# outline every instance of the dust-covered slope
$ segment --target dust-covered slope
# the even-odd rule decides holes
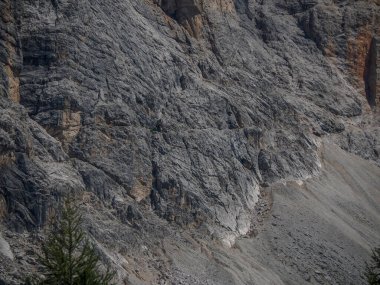
[[[344,152],[329,142],[325,142],[322,146],[323,169],[320,176],[303,181],[296,181],[275,185],[269,189],[273,195],[273,207],[270,218],[266,222],[263,230],[256,239],[241,242],[241,248],[255,248],[249,252],[263,263],[280,275],[285,284],[304,284],[307,280],[313,284],[362,284],[363,266],[368,258],[368,253],[372,247],[379,243],[380,229],[380,195],[379,191],[380,179],[380,171],[371,163]]]
[[[175,282],[207,284],[207,276],[214,276],[211,284],[248,284],[265,280],[280,284],[280,280],[303,284],[309,277],[292,270],[299,277],[289,278],[288,269],[259,256],[276,254],[276,249],[253,245],[263,239],[269,242],[271,237],[261,233],[264,220],[273,211],[285,220],[299,217],[309,201],[300,199],[292,202],[301,209],[290,207],[288,195],[275,194],[273,208],[264,187],[319,176],[329,188],[347,190],[337,181],[323,176],[321,150],[318,142],[325,137],[345,151],[367,159],[365,168],[376,174],[380,159],[379,92],[378,43],[380,10],[378,1],[287,1],[277,0],[255,1],[205,1],[183,0],[170,1],[130,0],[116,1],[62,0],[40,1],[0,0],[0,148],[0,196],[1,248],[5,248],[0,275],[7,282],[18,280],[27,273],[25,269],[35,268],[35,253],[43,239],[43,230],[66,194],[74,192],[86,215],[84,226],[102,254],[104,262],[118,268],[118,282],[154,284]],[[352,216],[365,216],[353,229],[361,237],[355,250],[343,249],[335,254],[338,260],[354,252],[361,264],[368,255],[368,243],[364,238],[366,215],[360,211],[361,200],[353,196],[340,202],[329,199],[310,204],[310,217],[318,226],[327,217],[315,214],[336,207],[331,227],[349,222],[340,214],[343,208]],[[346,259],[341,267],[334,269],[335,264],[326,262],[329,269],[338,271],[329,277],[338,280],[349,271],[347,282],[361,282],[359,270],[350,270],[351,262]],[[261,255],[250,254],[226,256],[233,254],[236,238],[249,237],[253,248],[262,249]],[[198,248],[208,256],[219,250],[224,257],[203,271],[207,259],[198,254]],[[230,263],[248,273],[247,277],[228,280]],[[363,181],[346,180],[347,187],[371,191],[361,174]],[[266,232],[288,236],[288,229],[264,226]],[[378,212],[367,212],[375,221],[371,235],[378,233]],[[288,208],[278,210],[275,197],[284,201]],[[179,252],[168,254],[167,244],[178,248]],[[286,261],[293,256],[293,250],[284,252]],[[350,169],[359,173],[364,170],[354,164]],[[319,247],[314,246],[310,254],[319,255]],[[302,243],[308,240],[307,235],[297,238]],[[377,186],[375,176],[367,181]],[[192,270],[189,262],[200,266]],[[310,279],[321,283],[336,282]],[[298,260],[294,266],[306,264]]]

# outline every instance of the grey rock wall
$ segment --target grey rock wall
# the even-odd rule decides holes
[[[375,63],[369,55],[371,39],[378,34],[380,9],[376,1],[202,1],[106,1],[88,0],[28,1],[0,0],[0,83],[0,221],[7,238],[19,234],[40,233],[59,206],[62,197],[72,192],[84,208],[100,204],[98,210],[90,211],[85,226],[104,254],[104,262],[120,259],[103,248],[109,241],[103,231],[113,230],[121,235],[114,238],[119,247],[132,236],[131,245],[141,246],[145,232],[147,241],[160,232],[191,231],[204,238],[208,237],[229,247],[234,246],[236,238],[256,232],[257,206],[262,197],[262,188],[274,183],[306,179],[320,174],[322,165],[319,144],[321,138],[330,137],[343,149],[380,164],[379,117],[375,110],[371,110],[365,95],[366,86],[365,71]],[[24,273],[17,269],[13,275],[5,274],[8,281],[20,278]],[[22,249],[24,244],[15,237],[13,247]],[[26,264],[33,264],[33,258],[27,259],[16,256],[16,260],[26,260]]]

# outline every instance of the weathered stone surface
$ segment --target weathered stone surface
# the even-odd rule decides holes
[[[4,257],[11,259],[9,260],[14,260],[14,256],[11,250],[8,242],[3,238],[1,234],[0,235],[0,254]]]
[[[32,257],[21,257],[27,244],[41,244],[39,233],[58,209],[63,195],[75,195],[85,214],[84,226],[104,258],[118,270],[118,283],[147,284],[252,284],[285,283],[289,272],[305,274],[310,283],[328,283],[317,274],[302,271],[298,262],[290,269],[269,266],[249,253],[226,258],[236,249],[221,248],[218,243],[232,248],[241,236],[260,235],[260,225],[266,226],[262,212],[270,211],[270,201],[263,202],[262,186],[303,180],[320,175],[325,159],[320,150],[321,141],[329,138],[346,151],[372,161],[362,165],[375,173],[380,161],[380,121],[378,111],[372,106],[374,73],[378,66],[372,42],[379,36],[380,10],[378,1],[285,1],[281,0],[253,1],[210,0],[140,1],[82,0],[37,1],[0,0],[0,222],[15,258],[15,262],[0,266],[0,282],[15,282],[24,276],[23,268],[36,268]],[[333,255],[343,264],[336,276],[346,274],[347,252],[343,249]],[[368,245],[360,238],[354,253],[361,250],[360,263],[369,254]],[[359,264],[346,281],[356,284],[364,283],[358,273],[363,266]],[[238,266],[258,274],[237,276]],[[357,205],[353,200],[350,215],[356,216]],[[215,261],[205,270],[204,258]],[[378,231],[378,219],[375,224],[371,239]],[[298,277],[292,283],[303,284],[304,280]],[[360,186],[348,184],[359,193]],[[318,215],[312,217],[323,227]],[[319,250],[314,246],[310,255]],[[187,266],[190,262],[201,267]],[[292,199],[283,199],[290,205]],[[337,264],[329,262],[330,269]],[[176,247],[180,252],[175,259]],[[202,268],[206,273],[197,275]]]
[[[350,2],[349,6],[345,1],[314,1],[318,4],[308,10],[299,17],[299,22],[307,37],[313,39],[326,56],[332,59],[334,63],[349,75],[347,79],[356,87],[363,96],[364,96],[369,83],[363,80],[368,68],[374,62],[368,62],[368,58],[373,37],[380,34],[379,26],[380,16],[378,12],[379,1],[374,1],[358,1]]]
[[[366,76],[367,87],[366,91],[368,100],[370,105],[375,107],[380,104],[380,37],[373,37],[372,40],[371,45],[368,56],[368,68]]]

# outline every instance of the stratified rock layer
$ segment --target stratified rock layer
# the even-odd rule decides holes
[[[34,253],[24,251],[29,244],[41,245],[44,229],[66,195],[75,195],[86,214],[85,228],[103,255],[103,261],[118,269],[118,283],[153,284],[182,281],[186,284],[249,284],[253,280],[262,284],[289,279],[288,271],[299,275],[299,269],[272,268],[249,254],[229,259],[249,270],[257,266],[266,268],[261,275],[235,279],[227,274],[228,268],[218,265],[205,272],[216,272],[209,283],[203,280],[207,274],[197,276],[196,270],[186,273],[186,262],[200,263],[201,256],[194,252],[174,266],[172,256],[164,254],[166,245],[180,248],[185,257],[188,243],[201,245],[200,251],[210,258],[219,251],[228,254],[218,243],[227,248],[234,247],[237,238],[259,234],[271,204],[263,189],[271,185],[317,177],[324,171],[320,145],[326,137],[344,150],[368,160],[368,168],[376,172],[380,163],[380,131],[378,109],[378,47],[376,39],[379,35],[380,9],[378,1],[228,1],[196,1],[190,0],[162,1],[61,0],[39,1],[0,0],[0,221],[5,243],[10,245],[4,260],[14,255],[13,262],[0,263],[0,278],[12,283],[26,275],[24,268],[35,268]],[[375,207],[373,214],[375,228],[368,241],[358,239],[358,245],[352,253],[362,250],[360,262],[369,254],[369,242],[378,231],[379,210]],[[356,284],[363,283],[358,266],[346,281]],[[327,280],[303,276],[291,281],[322,283]],[[335,278],[348,270],[343,267],[331,276]],[[355,216],[357,204],[352,200],[351,214]],[[344,249],[333,256],[346,256]],[[284,218],[292,215],[285,211]],[[331,269],[336,263],[326,265]],[[247,263],[240,260],[253,259]]]

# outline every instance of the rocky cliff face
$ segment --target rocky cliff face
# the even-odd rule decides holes
[[[380,96],[379,98],[380,90],[380,79],[379,81],[380,75],[380,41],[378,37],[373,37],[368,55],[368,61],[367,59],[368,69],[366,75],[366,81],[367,87],[366,92],[368,100],[370,105],[376,107],[380,102]]]
[[[65,195],[75,195],[85,214],[85,227],[107,263],[118,269],[117,284],[248,284],[363,283],[360,271],[380,232],[379,183],[380,148],[379,99],[380,10],[379,1],[224,0],[220,1],[172,0],[127,0],[123,1],[71,0],[34,1],[0,0],[0,217],[2,236],[0,242],[0,282],[13,284],[28,272],[24,268],[35,269],[35,253],[43,239],[44,229]],[[307,229],[306,234],[318,233],[318,241],[296,235],[303,231],[294,226],[289,232],[310,262],[304,271],[300,261],[276,265],[271,264],[278,249],[286,261],[297,255],[293,250],[284,250],[294,242],[281,236],[291,227],[285,223],[280,235],[284,242],[274,250],[270,234],[277,231],[267,227],[282,198],[288,209],[276,212],[283,219],[309,217],[318,226]],[[350,199],[336,199],[333,205],[318,199],[319,206],[309,211],[302,206],[308,204],[296,195],[283,198],[280,185],[311,180],[310,185],[330,186],[345,198],[348,190],[353,193]],[[328,169],[345,169],[330,151],[322,151],[323,145],[342,153],[341,157],[352,155],[347,161],[357,161],[345,173],[332,177],[323,174]],[[339,239],[329,239],[328,228],[351,222],[339,232],[346,245],[339,249]],[[243,237],[249,237],[248,250],[235,248]],[[331,220],[317,211],[338,211]],[[314,254],[328,249],[330,256],[314,258]],[[335,177],[348,174],[354,179],[342,181]],[[365,173],[372,173],[370,184],[365,184]],[[289,186],[286,191],[298,193],[296,188]],[[323,269],[314,269],[327,260]],[[202,265],[206,257],[208,266]]]

